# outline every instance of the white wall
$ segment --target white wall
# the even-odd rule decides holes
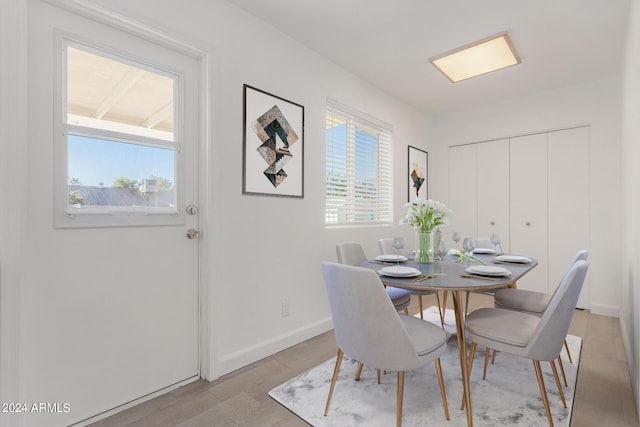
[[[448,146],[589,124],[591,131],[590,157],[591,182],[590,268],[591,282],[591,312],[618,317],[620,304],[619,271],[610,267],[618,265],[622,250],[621,245],[620,137],[619,78],[611,78],[529,96],[442,115],[434,119],[433,154],[431,166],[432,184],[437,185],[432,194],[446,202],[448,191]]]
[[[640,220],[638,216],[640,209],[640,195],[638,191],[638,182],[640,182],[640,143],[640,120],[640,101],[637,95],[640,90],[640,13],[640,7],[637,2],[631,2],[626,51],[626,57],[623,68],[624,76],[622,83],[622,161],[623,230],[621,247],[624,251],[621,255],[622,264],[621,273],[621,313],[620,320],[633,389],[635,393],[636,407],[640,408],[640,259],[637,245],[640,240]]]

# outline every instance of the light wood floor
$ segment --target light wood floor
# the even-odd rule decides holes
[[[267,394],[270,389],[334,356],[337,350],[332,330],[232,373],[212,382],[200,380],[92,424],[96,426],[212,426],[308,426],[305,422],[271,399]],[[584,338],[571,426],[577,427],[602,426],[635,427],[640,426],[629,377],[618,319],[590,314],[586,311],[576,310],[569,333]],[[473,294],[470,303],[472,308],[492,305],[491,297]],[[424,297],[425,308],[435,304],[435,297]],[[410,308],[411,313],[418,313],[418,305],[415,299]]]

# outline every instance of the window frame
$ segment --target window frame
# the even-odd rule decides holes
[[[184,197],[185,159],[183,153],[184,129],[184,74],[165,64],[158,64],[149,59],[108,46],[102,45],[75,35],[56,30],[55,45],[56,74],[54,92],[54,168],[54,228],[87,228],[158,225],[185,225],[185,212],[179,208]],[[169,140],[104,129],[94,128],[68,123],[67,108],[67,47],[74,48],[150,71],[170,78],[174,81],[173,110],[173,138]],[[81,211],[75,211],[69,206],[68,171],[69,135],[85,137],[146,147],[169,149],[174,152],[174,198],[175,206],[153,208],[104,206],[106,207],[86,207]]]
[[[325,113],[325,227],[329,228],[391,225],[393,221],[393,126],[385,122],[328,97]],[[374,207],[371,212],[376,216],[373,220],[364,220],[357,217],[365,211],[361,210],[366,202],[358,201],[357,189],[363,189],[362,185],[358,186],[356,180],[356,172],[362,162],[358,163],[356,157],[356,151],[358,144],[364,142],[358,139],[356,128],[359,126],[367,130],[375,130],[376,142],[376,154],[363,159],[365,163],[375,161],[375,170],[376,178]],[[347,136],[344,144],[346,155],[344,162],[344,169],[332,167],[340,162],[331,162],[330,156],[338,138],[329,138],[329,118],[331,114],[332,119],[336,114],[347,121]],[[339,189],[330,183],[329,171],[337,170],[344,172],[345,179],[346,195],[341,198],[334,195],[330,196],[328,192]],[[331,199],[339,199],[344,201],[344,205],[341,209],[330,206]],[[335,222],[328,219],[332,216],[336,216]],[[329,210],[338,211],[334,213]],[[344,219],[340,220],[341,215]]]

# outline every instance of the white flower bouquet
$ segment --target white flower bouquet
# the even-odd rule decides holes
[[[408,224],[418,233],[418,249],[416,255],[416,261],[423,263],[428,263],[433,262],[434,258],[433,252],[432,232],[438,226],[447,224],[447,217],[451,212],[443,203],[429,199],[429,200],[418,198],[414,201],[406,204],[407,212],[406,216],[400,220],[400,224]]]
[[[414,202],[410,202],[405,205],[407,212],[406,216],[400,220],[400,224],[408,224],[415,230],[419,232],[432,232],[438,226],[447,224],[447,216],[451,214],[451,210],[446,207],[443,203],[429,199],[425,200],[421,198],[417,198]]]

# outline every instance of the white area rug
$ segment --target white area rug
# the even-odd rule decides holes
[[[396,373],[382,375],[381,384],[377,384],[376,370],[365,367],[359,382],[354,381],[356,362],[346,356],[342,364],[329,411],[328,416],[323,415],[335,363],[334,358],[269,391],[271,397],[313,426],[341,427],[356,426],[395,426],[396,394]],[[532,361],[498,352],[493,366],[489,364],[486,381],[482,379],[484,348],[479,347],[475,357],[471,378],[471,394],[474,426],[507,426],[511,425],[544,426],[548,425]],[[403,426],[466,426],[466,413],[460,409],[462,390],[459,353],[455,336],[455,322],[452,310],[446,310],[445,327],[449,337],[447,352],[441,359],[451,421],[446,421],[433,362],[422,368],[406,373],[403,412]],[[569,386],[563,388],[568,408],[563,407],[549,363],[541,363],[555,427],[569,426],[582,342],[581,338],[569,335],[567,338],[574,364],[569,363],[566,351],[562,350],[562,359]],[[431,307],[424,312],[425,319],[440,326],[440,321],[436,307]]]

